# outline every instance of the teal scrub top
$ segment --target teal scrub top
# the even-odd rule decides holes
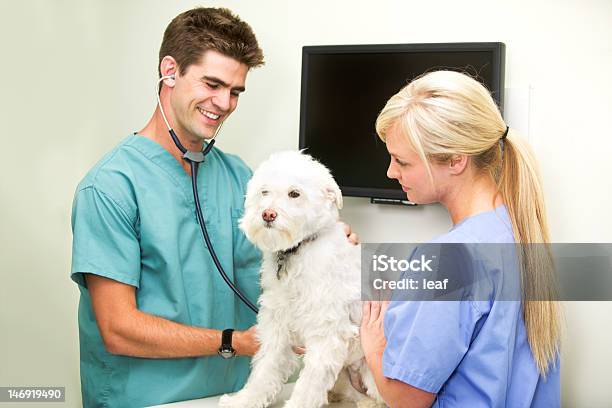
[[[234,328],[241,331],[256,323],[256,315],[236,298],[220,276],[205,245],[196,217],[190,177],[175,158],[157,143],[140,135],[130,135],[92,168],[77,187],[72,211],[73,247],[71,276],[80,289],[79,320],[81,384],[84,406],[137,407],[198,398],[235,391],[242,388],[248,376],[250,359],[243,356],[227,360],[217,356],[193,358],[163,359],[135,358],[110,354],[104,347],[96,322],[83,273],[100,275],[135,287],[138,310],[186,325],[217,329]],[[206,226],[217,254],[226,272],[254,304],[260,294],[259,273],[261,254],[245,237],[237,225],[243,213],[246,185],[252,173],[241,159],[213,148],[199,168],[198,185]]]

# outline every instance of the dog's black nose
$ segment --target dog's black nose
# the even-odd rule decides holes
[[[262,216],[263,220],[267,222],[271,222],[274,221],[277,216],[277,214],[274,210],[270,209],[267,209],[263,211]]]

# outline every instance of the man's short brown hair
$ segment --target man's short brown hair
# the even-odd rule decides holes
[[[258,67],[264,64],[263,53],[250,26],[226,8],[209,8],[199,7],[184,12],[175,17],[168,26],[165,31],[159,53],[158,70],[162,60],[166,56],[172,56],[177,62],[181,76],[191,64],[197,63],[206,50],[214,50],[245,64],[250,68]]]

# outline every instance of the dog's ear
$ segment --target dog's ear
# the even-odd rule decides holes
[[[335,185],[330,185],[326,187],[325,192],[327,197],[333,202],[334,202],[338,209],[341,209],[343,206],[343,199],[341,191],[338,186],[334,184]]]

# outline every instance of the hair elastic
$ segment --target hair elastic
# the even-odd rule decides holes
[[[502,140],[506,139],[506,138],[508,134],[509,128],[508,124],[504,133],[501,137],[500,140]]]

